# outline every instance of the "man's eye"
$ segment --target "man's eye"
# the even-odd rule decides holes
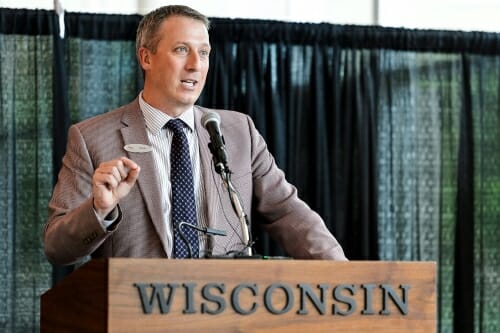
[[[179,46],[181,47],[177,47],[176,50],[175,48],[176,52],[181,53],[187,53],[188,51],[189,50],[185,47],[183,46]]]

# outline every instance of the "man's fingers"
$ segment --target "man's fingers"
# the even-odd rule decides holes
[[[103,175],[103,176],[108,174],[114,176],[117,181],[119,182],[127,178],[131,170],[138,168],[138,165],[133,161],[125,157],[121,157],[121,158],[114,160],[106,162],[101,163],[96,170],[95,174],[99,176],[99,175]]]
[[[141,170],[139,166],[138,166],[135,168],[130,170],[130,171],[126,179],[124,180],[129,184],[134,184],[138,177],[140,173],[140,169]]]
[[[126,177],[126,174],[122,175],[118,167],[109,165],[107,166],[103,166],[98,168],[95,173],[95,181],[100,181],[98,182],[103,183],[110,182],[110,178],[114,178],[116,182],[121,182],[122,178]]]
[[[133,161],[125,157],[122,157],[118,159],[101,163],[95,172],[93,181],[95,186],[105,186],[106,190],[112,191],[116,190],[122,182],[129,186],[133,186],[139,175],[140,171],[140,167]],[[127,191],[123,191],[124,187],[122,190],[118,190],[120,194],[116,193],[120,197]]]
[[[107,163],[104,163],[99,169],[104,173],[109,173],[114,175],[118,181],[119,181],[126,178],[128,174],[129,170],[129,168],[125,166],[122,160],[118,159]]]
[[[132,170],[138,168],[138,165],[132,160],[126,157],[122,157],[118,160],[120,160],[124,167],[128,168],[128,170]]]
[[[127,195],[137,179],[140,169],[138,165],[133,161],[125,157],[122,157],[117,159],[101,163],[95,171],[93,177],[93,185],[94,207],[101,215],[105,215],[118,204],[121,199]]]
[[[140,167],[134,161],[129,159],[125,157],[123,157],[119,160],[121,160],[124,166],[124,167],[128,169],[128,173],[125,179],[124,179],[128,184],[133,185],[137,179],[139,175],[140,171]]]
[[[103,185],[107,188],[111,190],[117,186],[121,180],[121,177],[117,176],[112,173],[104,172],[100,172],[96,174],[94,178],[94,183],[96,186]]]

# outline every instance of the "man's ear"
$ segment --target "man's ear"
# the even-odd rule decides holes
[[[141,47],[138,52],[138,57],[140,61],[140,64],[143,69],[147,69],[149,67],[150,63],[150,52],[147,48],[143,47]]]

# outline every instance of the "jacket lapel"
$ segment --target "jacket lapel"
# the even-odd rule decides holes
[[[128,157],[137,163],[142,168],[137,183],[152,221],[164,247],[165,253],[167,253],[166,236],[166,227],[162,212],[160,199],[161,195],[154,163],[153,157],[151,152],[146,152],[136,153],[127,151]],[[150,145],[147,135],[144,119],[139,107],[138,100],[135,100],[124,113],[122,120],[125,126],[121,129],[124,144],[139,144]]]

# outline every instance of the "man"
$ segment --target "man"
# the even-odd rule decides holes
[[[49,207],[49,216],[44,233],[45,252],[50,262],[60,265],[76,263],[89,255],[93,257],[186,257],[176,253],[178,246],[191,244],[188,257],[218,256],[244,251],[246,246],[239,219],[228,195],[227,186],[214,170],[211,153],[208,147],[210,138],[200,119],[209,112],[215,112],[221,117],[220,127],[225,139],[232,182],[239,195],[241,207],[251,208],[253,199],[257,210],[269,221],[261,226],[294,258],[317,258],[346,260],[341,247],[326,227],[322,219],[297,197],[297,190],[286,181],[283,172],[279,169],[250,118],[240,113],[221,110],[210,110],[194,105],[204,86],[209,66],[210,47],[207,18],[193,9],[183,6],[165,6],[150,13],[142,19],[137,32],[137,57],[144,73],[144,89],[132,103],[72,126],[69,131],[67,150]],[[180,206],[179,194],[190,193],[189,207],[194,207],[193,225],[225,231],[227,236],[211,236],[191,230],[196,236],[194,240],[179,239],[179,222],[185,218],[176,215],[190,209]],[[183,149],[189,154],[187,165],[189,180],[178,181],[178,152]],[[175,148],[173,143],[180,140],[189,148]],[[176,132],[169,124],[179,124]]]

